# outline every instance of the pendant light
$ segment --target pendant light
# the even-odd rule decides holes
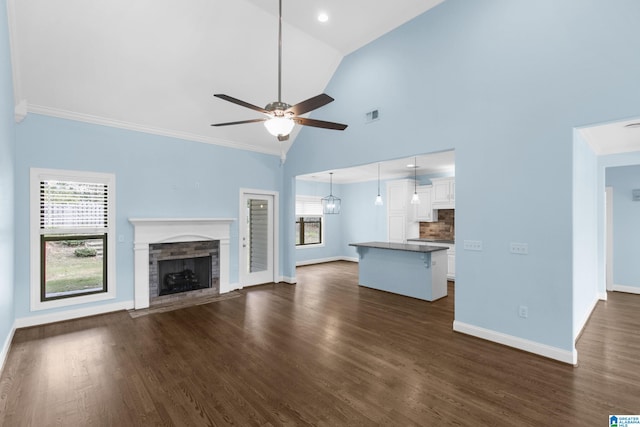
[[[333,172],[330,172],[330,195],[321,199],[322,203],[323,211],[324,214],[339,214],[341,207],[341,199],[333,196],[332,191],[332,178]]]
[[[374,203],[376,207],[377,206],[381,206],[383,205],[383,201],[381,196],[380,193],[380,163],[378,163],[378,191],[377,196]]]
[[[410,204],[420,204],[420,200],[418,195],[417,192],[417,169],[418,167],[417,163],[417,159],[418,158],[414,157],[414,166],[413,164],[414,170],[414,193],[411,200]]]

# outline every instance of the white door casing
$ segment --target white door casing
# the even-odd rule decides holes
[[[278,196],[277,192],[269,192],[258,190],[241,189],[240,194],[239,250],[240,286],[242,287],[274,282],[278,282],[277,276],[278,242],[277,236]]]

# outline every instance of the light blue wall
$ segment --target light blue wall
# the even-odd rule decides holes
[[[132,217],[238,217],[240,187],[273,191],[280,191],[281,171],[278,157],[200,143],[31,114],[17,127],[16,168],[16,233],[26,238],[16,240],[16,318],[47,313],[49,311],[29,312],[29,238],[29,171],[31,167],[109,172],[116,174],[116,220],[117,234],[124,237],[124,241],[117,244],[116,265],[117,299],[99,304],[133,300],[133,227],[127,220]],[[231,226],[230,253],[230,283],[238,283],[238,222]]]
[[[483,240],[483,252],[457,251],[455,321],[574,353],[573,274],[573,127],[640,115],[640,84],[640,56],[628,53],[640,51],[640,30],[635,17],[640,16],[640,2],[633,0],[598,1],[594,0],[480,1],[449,0],[345,58],[325,91],[337,100],[315,113],[314,118],[347,122],[350,127],[342,133],[304,127],[287,157],[284,180],[300,174],[449,149],[456,149],[456,240]],[[509,254],[509,242],[529,243],[529,256]],[[290,250],[282,255],[285,271],[294,272],[295,254]],[[373,107],[380,108],[380,120],[364,125],[365,113]],[[528,305],[528,319],[518,318],[518,306]],[[284,221],[292,221],[293,212],[285,212]]]
[[[349,247],[350,243],[370,241],[387,241],[386,205],[380,206],[373,205],[377,194],[377,180],[359,183],[334,185],[334,195],[342,199],[341,215],[325,215],[325,247],[296,247],[296,263],[300,263],[339,258],[358,259],[358,254],[354,247]],[[300,180],[296,180],[296,194],[325,197],[329,190],[328,184]],[[380,189],[382,198],[386,201],[386,181],[382,181]]]
[[[351,243],[373,241],[387,241],[387,224],[386,215],[387,203],[386,181],[381,181],[380,192],[383,199],[384,206],[375,206],[374,202],[377,194],[377,180],[368,182],[356,183],[343,186],[343,230],[341,246],[341,252],[342,256],[353,259],[358,259],[358,254],[355,247],[347,246]]]
[[[579,335],[602,292],[598,288],[598,195],[598,165],[597,156],[576,130],[574,143],[573,176],[574,187],[573,192],[573,267],[574,271],[573,304],[574,340]]]
[[[325,215],[323,225],[324,243],[322,246],[304,247],[297,247],[295,250],[296,262],[306,262],[320,260],[325,260],[341,256],[342,231],[343,227],[342,214],[336,215]],[[329,184],[302,180],[296,180],[296,194],[304,196],[311,196],[324,197],[329,195]],[[343,185],[333,184],[333,195],[342,199],[341,209],[344,210],[344,198],[342,192]],[[285,225],[290,228],[294,228],[295,221]]]
[[[14,190],[14,166],[15,132],[13,108],[13,91],[6,9],[6,1],[2,0],[0,4],[0,355],[3,355],[4,345],[11,333],[14,321],[14,236],[14,210],[13,206]],[[0,367],[4,361],[0,356]]]
[[[632,189],[640,189],[640,165],[607,168],[606,173],[606,185],[613,187],[613,281],[614,285],[638,288],[640,294],[640,265],[638,257],[640,253],[640,202],[632,200]]]

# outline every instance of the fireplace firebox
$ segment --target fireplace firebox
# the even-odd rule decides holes
[[[211,256],[199,257],[158,261],[159,292],[159,296],[207,288],[211,287]]]
[[[150,300],[160,302],[164,298],[193,291],[207,291],[207,294],[219,294],[220,261],[219,250],[219,241],[215,240],[179,242],[149,244],[149,292]]]

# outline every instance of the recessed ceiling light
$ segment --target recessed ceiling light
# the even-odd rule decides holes
[[[323,23],[328,21],[329,18],[327,14],[328,13],[322,12],[318,15],[318,21]]]

